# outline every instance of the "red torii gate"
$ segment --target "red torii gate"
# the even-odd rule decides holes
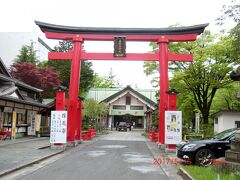
[[[130,60],[153,61],[159,61],[160,83],[160,94],[159,117],[159,122],[158,126],[159,132],[159,137],[158,141],[162,144],[165,144],[165,110],[169,110],[168,99],[168,94],[165,92],[169,89],[168,80],[168,61],[176,61],[191,62],[193,58],[192,54],[174,54],[168,51],[168,43],[172,42],[195,41],[198,35],[202,33],[208,24],[204,24],[192,26],[184,27],[160,28],[109,28],[87,27],[78,27],[64,26],[35,21],[35,22],[45,34],[47,38],[52,39],[65,40],[69,40],[73,42],[73,49],[67,52],[50,52],[48,56],[51,59],[59,59],[64,60],[68,59],[72,60],[69,92],[68,111],[67,143],[74,143],[78,140],[81,140],[81,110],[78,99],[79,89],[80,70],[81,60]],[[83,41],[113,41],[117,37],[123,37],[128,41],[141,41],[154,42],[158,43],[159,49],[156,53],[127,53],[126,55],[119,57],[115,57],[113,53],[92,53],[82,50]]]

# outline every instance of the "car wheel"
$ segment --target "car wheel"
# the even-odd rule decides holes
[[[213,162],[214,157],[214,153],[210,150],[205,148],[203,149],[198,150],[195,156],[195,160],[196,164],[200,165],[201,166],[206,166],[204,167],[211,165]]]

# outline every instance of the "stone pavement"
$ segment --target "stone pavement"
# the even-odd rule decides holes
[[[157,143],[154,143],[152,142],[147,138],[143,136],[139,136],[139,133],[143,133],[143,131],[135,130],[130,131],[132,132],[124,132],[120,137],[117,132],[116,134],[114,131],[112,131],[110,136],[108,135],[104,137],[104,136],[99,138],[102,139],[106,140],[123,141],[145,141],[147,146],[151,153],[154,158],[152,163],[153,163],[154,166],[160,166],[164,171],[170,180],[182,180],[182,177],[178,175],[178,168],[176,167],[179,162],[179,160],[176,155],[176,152],[165,152],[165,150],[163,150],[159,149]]]
[[[49,138],[43,137],[45,138],[23,138],[12,140],[6,140],[1,142],[0,145],[0,177],[1,177],[16,170],[30,165],[33,164],[57,154],[61,153],[63,151],[57,150],[52,150],[48,148],[50,144],[49,142]]]
[[[7,174],[19,169],[32,165],[48,158],[55,155],[62,153],[64,151],[58,150],[51,150],[49,147],[49,138],[20,138],[22,139],[11,140],[7,140],[0,143],[0,178]],[[145,141],[148,148],[151,152],[154,158],[163,161],[156,165],[161,166],[161,167],[169,177],[169,179],[183,179],[176,175],[178,170],[173,162],[175,161],[166,161],[167,158],[170,158],[172,160],[176,159],[176,155],[173,153],[166,153],[158,148],[156,144],[151,142],[143,136],[138,136],[139,132],[131,132],[125,132],[119,137],[113,132],[107,135],[103,135],[92,140],[79,145],[82,147],[96,142],[102,139],[107,140],[111,140],[116,141],[116,137],[120,141]],[[69,148],[65,151],[73,151],[78,148]]]

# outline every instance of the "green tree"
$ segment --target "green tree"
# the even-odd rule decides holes
[[[217,90],[226,87],[231,81],[227,74],[232,70],[231,64],[232,60],[229,52],[231,48],[231,40],[226,37],[220,37],[219,41],[215,43],[216,38],[209,33],[210,32],[205,32],[199,39],[191,43],[193,48],[188,50],[194,53],[195,58],[193,63],[179,71],[174,76],[173,80],[175,83],[184,82],[185,90],[192,93],[194,99],[196,104],[202,115],[203,121],[204,124],[208,124],[209,120],[210,110],[213,100],[213,99],[216,94]]]
[[[117,76],[113,75],[113,72],[111,68],[110,70],[106,76],[101,76],[97,74],[94,74],[94,87],[99,88],[113,88],[118,87],[120,86],[118,80],[115,80],[115,77]]]
[[[16,58],[15,61],[15,63],[21,63],[25,62],[30,63],[35,65],[39,62],[37,58],[36,51],[37,50],[34,50],[33,42],[31,41],[30,45],[23,45],[19,51],[19,53]]]
[[[94,72],[92,68],[92,63],[88,61],[81,61],[81,70],[80,87],[81,89],[80,90],[81,96],[84,96],[87,91],[92,87],[94,86]]]
[[[94,73],[92,67],[92,63],[88,61],[81,61],[81,69],[80,88],[80,92],[81,96],[84,96],[87,91],[92,87],[93,87],[93,75]],[[71,65],[71,61],[69,60],[51,60],[45,65],[49,66],[60,72],[60,80],[61,80],[63,85],[67,87],[69,87],[70,79]],[[58,52],[66,52],[72,49],[73,48],[72,43],[71,41],[61,41],[60,40],[59,45],[55,46],[54,50]]]
[[[185,98],[186,96],[185,92],[187,92],[189,97],[187,103],[197,107],[201,113],[204,124],[208,124],[209,120],[209,114],[213,99],[218,89],[223,88],[231,82],[227,75],[232,70],[231,66],[232,60],[230,52],[231,48],[231,38],[227,37],[219,37],[213,36],[210,32],[206,31],[195,41],[191,42],[171,43],[169,46],[170,51],[177,53],[194,53],[194,60],[192,64],[177,62],[179,63],[171,63],[170,68],[173,72],[174,76],[171,80],[171,87],[178,89],[181,85],[181,92],[184,92]],[[194,99],[194,102],[191,100]]]
[[[238,0],[232,0],[230,4],[228,5],[224,5],[222,9],[222,14],[217,20],[217,24],[220,25],[224,25],[227,19],[231,19],[236,23],[235,27],[231,29],[230,34],[230,35],[233,39],[232,44],[232,52],[235,57],[236,61],[237,59],[239,64],[240,56],[240,19],[240,1]]]
[[[188,128],[189,127],[195,127],[195,112],[199,111],[198,110],[198,108],[191,92],[190,94],[189,91],[186,91],[185,83],[183,81],[175,82],[175,78],[170,81],[170,86],[173,87],[179,91],[177,92],[181,92],[177,95],[177,104],[178,110],[182,111],[183,113],[182,115],[184,120],[183,122],[183,126]],[[176,73],[175,75],[177,76]]]
[[[107,114],[108,110],[108,107],[106,103],[98,103],[96,100],[92,99],[86,99],[83,103],[83,117],[84,125],[88,127],[98,127],[99,122],[103,116]]]
[[[45,64],[43,65],[45,66],[49,66],[58,71],[59,73],[60,71],[60,79],[62,83],[63,86],[69,87],[70,79],[71,63],[71,61],[69,60],[50,60]]]
[[[225,88],[221,89],[216,93],[216,97],[214,98],[213,105],[211,109],[212,112],[216,112],[222,110],[240,110],[240,93],[239,95],[240,90],[240,86],[239,82],[232,82]]]

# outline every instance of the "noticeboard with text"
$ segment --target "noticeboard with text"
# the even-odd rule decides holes
[[[67,111],[51,111],[51,126],[50,139],[50,143],[66,143],[67,131]]]
[[[179,144],[182,140],[182,111],[165,111],[165,144]]]

